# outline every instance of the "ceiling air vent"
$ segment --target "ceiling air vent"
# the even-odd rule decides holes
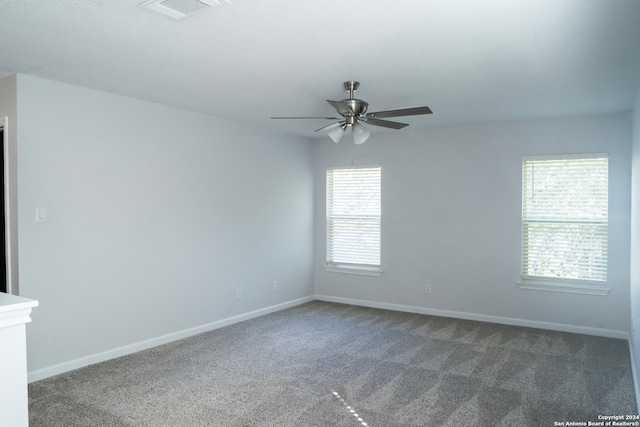
[[[141,7],[146,8],[174,19],[179,20],[198,12],[204,9],[221,3],[217,0],[148,0],[138,5]]]

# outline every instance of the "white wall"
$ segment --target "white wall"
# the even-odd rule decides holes
[[[513,323],[543,325],[598,334],[625,337],[629,329],[630,160],[631,122],[628,114],[503,123],[420,130],[410,127],[396,132],[376,133],[363,145],[355,146],[346,139],[337,146],[328,140],[315,145],[316,215],[315,238],[315,290],[321,298],[340,301],[365,301],[368,305],[380,306],[492,320],[506,319]],[[523,290],[516,285],[520,277],[521,235],[521,156],[534,155],[607,151],[610,162],[610,227],[608,283],[612,291],[606,296]],[[370,277],[327,272],[322,267],[325,260],[325,182],[324,175],[326,166],[349,165],[352,161],[358,164],[382,164],[382,277]],[[432,293],[424,294],[425,283],[432,284]]]
[[[313,265],[313,152],[311,142],[243,124],[138,100],[18,74],[18,150],[20,294],[41,302],[28,329],[29,371],[53,372],[56,365],[75,367],[85,357],[312,295]],[[35,207],[46,207],[47,222],[35,223]],[[243,300],[235,300],[237,287],[243,288]],[[279,291],[272,291],[272,280],[279,281]]]
[[[631,317],[632,315],[631,340],[632,356],[634,359],[636,394],[638,405],[640,405],[640,92],[639,90],[633,114],[633,141],[632,164],[632,205],[631,246]]]

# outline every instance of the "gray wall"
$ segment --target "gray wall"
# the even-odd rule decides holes
[[[315,157],[315,238],[315,289],[320,298],[336,301],[358,301],[369,305],[413,311],[554,328],[612,336],[626,337],[629,329],[629,268],[631,123],[629,114],[612,115],[502,123],[421,130],[409,127],[401,131],[373,134],[368,142],[358,147],[347,141],[338,145],[329,142],[316,144]],[[612,291],[606,296],[523,290],[516,285],[520,277],[521,237],[521,156],[538,154],[607,152],[610,160],[610,221],[608,283]],[[328,272],[323,269],[325,258],[325,167],[352,164],[382,164],[382,278]],[[427,295],[424,290],[428,282],[433,291]]]
[[[633,164],[632,175],[632,204],[631,269],[631,307],[632,323],[631,342],[632,354],[634,358],[636,381],[636,398],[640,406],[640,290],[640,91],[637,98],[633,115],[633,151],[632,160]]]
[[[18,74],[18,155],[20,295],[40,301],[28,327],[29,371],[77,367],[85,357],[313,295],[313,197],[313,152],[311,142],[238,123],[138,100]],[[35,223],[35,207],[46,207],[47,222]],[[236,300],[236,287],[243,288],[244,299]],[[272,280],[280,282],[278,292],[272,291]]]

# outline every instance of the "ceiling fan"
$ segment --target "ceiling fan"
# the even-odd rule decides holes
[[[355,81],[348,81],[343,83],[345,88],[349,93],[349,98],[338,101],[326,100],[330,103],[342,117],[271,117],[271,119],[317,119],[338,120],[338,121],[315,130],[317,131],[327,131],[330,138],[337,144],[344,135],[347,127],[352,126],[353,140],[355,144],[362,144],[369,138],[370,132],[361,122],[372,125],[385,127],[395,129],[401,129],[409,124],[386,120],[380,120],[382,118],[428,114],[432,114],[431,109],[426,106],[422,106],[367,113],[368,103],[362,100],[354,98],[354,92],[359,88],[359,82]]]

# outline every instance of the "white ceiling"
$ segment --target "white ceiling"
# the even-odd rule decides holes
[[[312,131],[331,122],[320,120],[270,120],[270,116],[335,116],[335,112],[325,100],[346,98],[342,82],[357,79],[361,84],[356,96],[370,103],[369,111],[420,105],[430,105],[434,115],[392,119],[409,123],[414,127],[623,111],[631,108],[640,85],[640,0],[319,0],[231,0],[178,22],[137,6],[143,0],[0,0],[0,76],[18,72],[144,99],[219,116],[256,123],[298,135],[319,136]]]

